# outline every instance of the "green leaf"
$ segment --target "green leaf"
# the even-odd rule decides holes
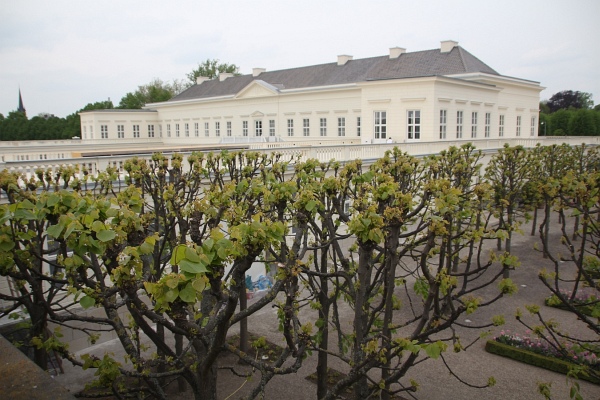
[[[86,295],[87,296],[82,297],[79,302],[82,307],[82,308],[87,309],[95,305],[96,302],[95,299]]]
[[[63,230],[63,228],[64,228],[62,224],[56,224],[58,225],[53,225],[48,228],[47,230],[47,234],[52,237],[54,238],[58,238]]]
[[[55,205],[60,201],[60,197],[58,194],[54,193],[50,195],[47,201],[47,206],[50,207],[54,206]]]
[[[194,303],[196,300],[196,291],[193,287],[191,283],[188,283],[179,293],[179,297],[185,302],[190,303]]]
[[[187,247],[186,245],[179,245],[174,248],[170,261],[171,265],[178,265],[181,260],[185,258],[185,255]]]
[[[185,258],[191,262],[194,263],[198,263],[200,262],[200,258],[196,251],[192,248],[188,247],[186,247],[185,252]]]
[[[183,271],[195,274],[208,272],[208,270],[203,264],[199,263],[193,263],[185,259],[184,259],[180,261],[179,266]]]
[[[192,287],[198,292],[203,292],[206,286],[206,282],[204,278],[200,277],[201,278],[194,279],[192,282]]]
[[[165,283],[169,288],[173,289],[177,288],[177,287],[179,283],[179,279],[176,277],[171,277],[173,278],[168,278]]]
[[[317,203],[313,200],[311,200],[306,204],[305,208],[307,212],[308,211],[311,212],[315,207]]]
[[[116,237],[116,233],[114,231],[110,230],[104,230],[97,232],[97,238],[102,242],[106,242],[115,238]]]
[[[176,300],[179,295],[179,290],[175,289],[173,289],[166,292],[164,297],[165,301],[169,303],[174,301],[175,300]]]

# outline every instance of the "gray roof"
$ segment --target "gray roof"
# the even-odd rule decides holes
[[[402,54],[396,59],[390,59],[388,55],[347,61],[345,65],[338,65],[337,62],[275,71],[264,72],[255,77],[251,75],[241,75],[228,78],[223,81],[216,79],[197,84],[191,87],[168,101],[175,101],[235,95],[254,80],[261,80],[280,89],[295,89],[389,79],[397,79],[434,76],[442,76],[466,73],[480,72],[495,75],[499,75],[496,71],[459,46],[455,46],[450,52],[443,53],[438,49],[406,53]]]

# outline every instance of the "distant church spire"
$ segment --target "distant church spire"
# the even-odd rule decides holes
[[[19,87],[19,105],[17,111],[22,113],[26,115],[26,110],[23,104],[23,102],[21,92]]]

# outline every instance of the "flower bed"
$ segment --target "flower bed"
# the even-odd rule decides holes
[[[598,299],[596,291],[580,290],[570,302],[575,307],[583,314],[593,318],[594,308],[598,308]],[[557,295],[553,295],[545,299],[545,304],[548,306],[564,309],[569,309]],[[572,291],[561,290],[560,292],[566,299],[570,299],[572,295]]]
[[[561,345],[565,352],[562,352],[550,345],[544,340],[539,338],[512,334],[508,331],[502,331],[500,335],[487,342],[485,347],[486,351],[550,370],[566,374],[572,369],[583,367],[592,373],[587,376],[583,374],[579,374],[579,378],[598,384],[600,384],[600,359],[599,355],[600,351],[592,351],[584,349],[577,345],[566,342]]]

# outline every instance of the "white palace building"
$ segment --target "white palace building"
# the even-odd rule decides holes
[[[81,138],[59,141],[0,142],[0,167],[31,174],[36,168],[54,168],[62,164],[78,164],[94,172],[109,165],[120,167],[124,160],[135,155],[148,158],[155,151],[188,153],[195,150],[215,150],[223,148],[244,148],[293,154],[323,160],[376,159],[395,145],[414,155],[433,154],[450,146],[473,142],[478,149],[493,151],[506,143],[529,147],[539,143],[582,143],[578,138],[538,137],[539,95],[544,88],[537,82],[500,74],[453,41],[442,41],[439,49],[411,52],[399,47],[391,48],[387,55],[356,60],[347,55],[339,55],[336,62],[274,71],[256,67],[251,74],[235,76],[223,73],[214,79],[199,77],[193,86],[166,102],[148,104],[141,110],[100,110],[81,112]],[[596,138],[586,137],[587,143],[596,142]]]

